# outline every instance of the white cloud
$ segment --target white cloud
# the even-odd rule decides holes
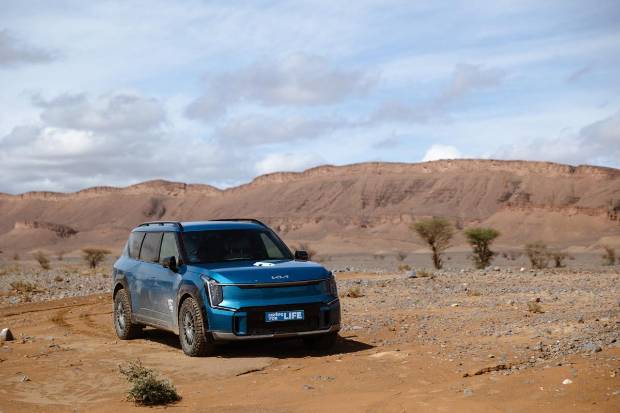
[[[555,137],[547,138],[530,139],[501,148],[494,156],[503,159],[515,159],[552,161],[573,164],[587,164],[617,166],[618,159],[620,159],[620,111],[610,116],[585,126],[576,133],[568,132]]]
[[[273,153],[266,156],[256,163],[255,169],[258,174],[263,174],[282,171],[302,171],[310,167],[316,166],[325,163],[324,159],[319,155],[312,153]]]
[[[462,158],[462,154],[460,152],[456,147],[448,145],[437,144],[433,144],[426,152],[422,160],[422,162],[438,160],[447,159],[455,159]]]

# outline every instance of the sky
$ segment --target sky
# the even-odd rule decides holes
[[[67,1],[3,0],[0,9],[0,192],[17,193],[34,190],[71,191],[98,185],[124,186],[151,179],[211,184],[223,188],[248,182],[258,175],[278,171],[298,171],[323,164],[339,165],[370,161],[411,162],[460,158],[520,159],[620,167],[620,1],[556,1],[360,1],[350,2],[316,1]]]

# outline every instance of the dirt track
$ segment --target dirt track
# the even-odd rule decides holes
[[[615,338],[619,331],[618,274],[611,273],[576,281],[566,290],[566,274],[550,274],[531,279],[524,285],[541,285],[545,314],[531,314],[522,306],[526,297],[504,287],[515,283],[509,278],[471,275],[462,279],[408,279],[401,277],[353,274],[341,277],[339,282],[342,295],[352,286],[360,286],[365,296],[360,298],[343,297],[345,331],[335,350],[329,355],[308,355],[297,341],[233,345],[223,348],[217,357],[195,359],[184,356],[174,335],[149,329],[144,339],[118,342],[112,329],[110,297],[106,294],[41,303],[16,305],[0,308],[1,325],[9,325],[18,337],[0,348],[0,412],[97,411],[144,410],[124,400],[127,384],[118,373],[118,364],[140,358],[146,366],[155,368],[174,382],[183,399],[173,407],[174,411],[289,412],[339,411],[343,412],[464,411],[620,411],[620,349]],[[593,337],[605,341],[601,351],[571,351],[570,341],[581,343]],[[561,384],[567,378],[572,384]]]

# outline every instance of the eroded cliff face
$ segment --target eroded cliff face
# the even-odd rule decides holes
[[[32,192],[19,195],[0,195],[0,248],[32,249],[46,246],[37,244],[37,237],[25,235],[26,222],[41,222],[35,229],[55,232],[54,228],[71,228],[77,233],[63,239],[39,237],[42,242],[64,243],[67,249],[85,244],[118,245],[123,242],[129,229],[143,221],[165,219],[196,220],[231,217],[254,217],[263,219],[290,240],[304,239],[319,243],[326,239],[356,241],[371,239],[387,247],[391,241],[416,242],[408,228],[411,223],[423,217],[442,216],[450,218],[458,228],[480,224],[492,224],[507,234],[503,239],[507,244],[517,244],[545,237],[567,245],[591,245],[602,237],[620,237],[620,170],[588,166],[573,166],[541,162],[480,160],[448,160],[415,164],[397,163],[368,163],[343,166],[321,166],[299,173],[274,173],[258,177],[248,184],[223,190],[207,185],[177,183],[159,180],[146,182],[124,188],[98,187],[70,193]]]

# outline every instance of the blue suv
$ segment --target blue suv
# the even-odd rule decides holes
[[[190,356],[213,354],[216,343],[237,340],[285,337],[300,337],[311,349],[324,350],[334,345],[340,326],[340,307],[335,280],[332,273],[319,264],[308,261],[307,251],[297,251],[293,254],[279,237],[268,226],[255,219],[228,219],[200,222],[157,221],[142,224],[133,230],[120,258],[115,262],[113,272],[114,325],[118,338],[129,339],[137,336],[146,325],[178,333],[183,351]]]

